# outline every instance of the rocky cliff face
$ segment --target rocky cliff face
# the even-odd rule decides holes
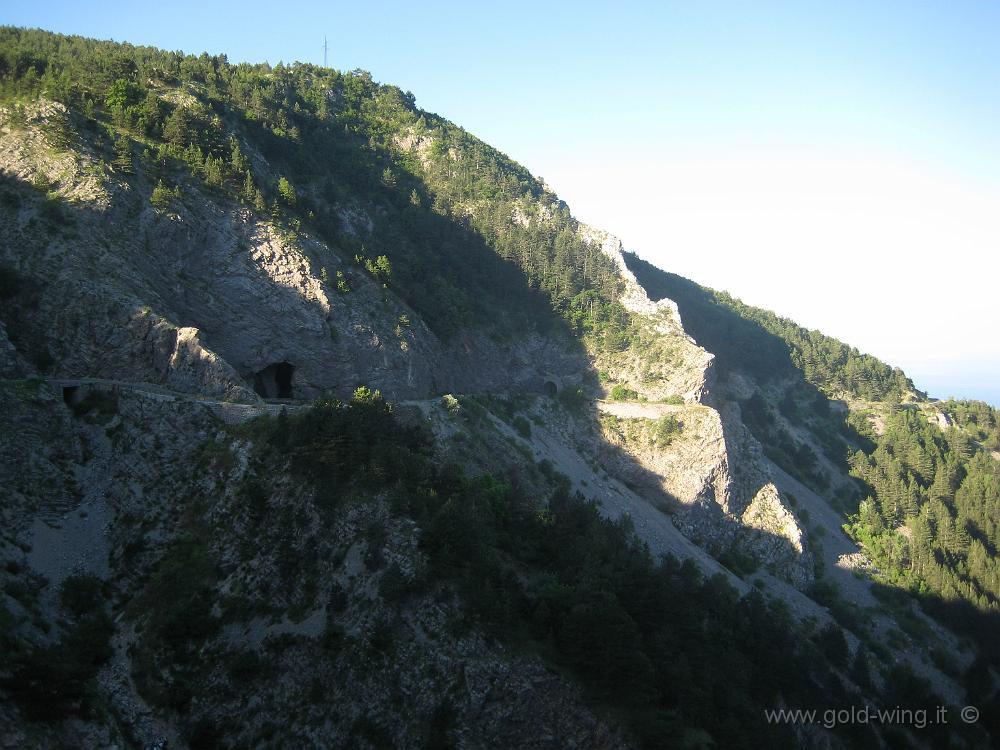
[[[713,355],[697,345],[685,330],[676,304],[670,299],[651,300],[627,266],[623,256],[624,249],[620,239],[603,231],[581,224],[580,231],[581,237],[590,244],[599,245],[603,253],[612,260],[622,280],[624,289],[621,299],[623,306],[640,320],[644,339],[641,345],[599,362],[599,366],[606,367],[613,372],[616,380],[633,386],[650,400],[660,400],[672,397],[691,403],[700,403],[711,379]]]
[[[240,400],[281,395],[272,371],[284,362],[291,366],[287,397],[312,398],[327,392],[345,396],[363,381],[393,398],[419,397],[447,391],[507,390],[540,386],[544,374],[579,374],[583,360],[564,346],[534,334],[501,344],[478,335],[459,335],[445,345],[414,312],[357,265],[307,233],[261,217],[200,186],[186,184],[184,198],[160,211],[140,196],[151,188],[145,175],[118,175],[82,144],[60,149],[47,134],[47,121],[65,113],[58,104],[43,103],[27,111],[27,124],[15,130],[1,112],[0,167],[7,201],[18,208],[0,215],[0,234],[4,241],[3,261],[45,290],[30,301],[20,300],[21,316],[33,320],[33,329],[26,342],[36,356],[53,361],[54,374],[161,383],[177,389]],[[355,207],[343,212],[346,232],[365,233],[364,211]]]
[[[581,231],[588,242],[598,243],[619,269],[624,284],[623,305],[639,319],[649,341],[624,353],[599,358],[599,366],[605,369],[610,380],[636,392],[643,401],[599,403],[605,460],[630,482],[662,494],[675,512],[674,523],[688,536],[717,555],[738,551],[800,588],[813,581],[813,562],[803,528],[786,497],[775,486],[760,445],[741,422],[739,408],[731,401],[710,398],[713,356],[702,348],[686,333],[676,304],[667,298],[652,302],[625,263],[621,241],[607,233],[584,226]],[[665,419],[678,421],[681,432],[675,437],[657,439],[656,426]]]

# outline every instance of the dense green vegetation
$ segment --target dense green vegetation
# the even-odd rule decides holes
[[[850,527],[888,579],[923,593],[933,593],[945,599],[965,599],[982,608],[996,608],[1000,600],[1000,569],[995,558],[1000,539],[1000,462],[974,444],[963,430],[954,428],[943,431],[920,410],[900,408],[888,412],[882,436],[871,435],[878,445],[869,455],[859,452],[852,458],[852,472],[871,490]]]
[[[950,400],[936,406],[952,420],[955,425],[971,439],[979,443],[985,448],[991,451],[1000,451],[1000,418],[996,409],[981,401],[962,401]]]
[[[846,529],[865,549],[878,568],[878,579],[894,587],[885,591],[898,595],[901,588],[913,594],[925,610],[975,642],[978,657],[961,676],[969,701],[979,707],[991,732],[999,732],[1000,698],[990,671],[1000,668],[1000,647],[995,636],[1000,625],[1000,569],[997,559],[1000,525],[1000,461],[976,444],[971,435],[988,439],[997,413],[983,404],[950,402],[942,406],[956,421],[946,430],[929,421],[927,412],[914,408],[895,408],[885,414],[883,435],[869,434],[876,447],[868,454],[859,452],[851,459],[852,471],[869,492]],[[852,416],[860,429],[866,428],[864,413]]]
[[[613,400],[628,401],[633,401],[641,399],[638,392],[623,385],[619,384],[613,387],[610,394],[610,398]]]
[[[601,347],[620,348],[626,344],[629,319],[617,301],[619,282],[611,263],[597,247],[583,242],[566,206],[519,165],[446,120],[416,108],[412,94],[374,82],[364,70],[345,73],[309,65],[230,65],[224,55],[192,55],[6,27],[0,29],[0,98],[12,108],[14,124],[23,114],[22,102],[42,95],[67,105],[70,115],[50,114],[47,125],[64,145],[85,142],[102,154],[110,172],[122,179],[145,178],[154,206],[166,212],[183,201],[185,183],[226,194],[273,216],[293,232],[305,230],[319,234],[343,258],[382,258],[393,267],[391,285],[440,335],[449,335],[470,324],[488,324],[508,332],[541,325],[554,333],[551,310]],[[364,238],[347,228],[344,216],[358,206],[373,224]]]
[[[674,437],[683,431],[683,423],[673,415],[668,414],[661,417],[657,420],[654,432],[654,438],[656,445],[663,447],[668,445],[673,441]]]

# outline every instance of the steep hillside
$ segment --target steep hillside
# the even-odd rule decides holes
[[[925,621],[920,629],[940,631],[940,622],[976,642],[974,649],[931,652],[937,668],[963,681],[969,702],[992,705],[997,698],[989,675],[996,666],[997,586],[995,509],[1000,498],[1000,461],[996,452],[997,411],[982,402],[939,402],[926,398],[902,372],[835,340],[651,266],[633,255],[627,261],[645,287],[675,299],[701,344],[714,348],[719,376],[711,401],[738,405],[746,425],[759,438],[783,489],[798,499],[810,498],[809,512],[834,539],[814,545],[826,559],[827,576],[854,605],[870,606],[872,593],[879,601],[877,631],[884,631],[901,612]],[[929,649],[940,649],[941,632],[921,639]],[[874,580],[874,588],[856,585],[858,577]],[[837,533],[842,524],[851,540]]]
[[[988,741],[998,661],[989,637],[996,605],[996,414],[970,403],[931,403],[899,372],[842,344],[642,263],[611,235],[583,224],[528,171],[456,126],[418,108],[412,95],[367,76],[307,66],[256,66],[6,27],[0,30],[0,423],[3,742],[17,747],[534,747],[979,746]],[[952,709],[974,701],[984,712],[975,724],[772,722],[765,711],[787,707],[826,711],[865,705]]]

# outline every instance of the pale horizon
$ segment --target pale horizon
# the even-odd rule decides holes
[[[976,398],[1000,405],[1000,337],[989,337],[1000,323],[990,292],[997,279],[996,246],[1000,231],[1000,214],[990,209],[1000,205],[1000,191],[986,183],[977,184],[929,165],[845,152],[835,159],[788,149],[755,154],[749,149],[726,155],[663,159],[656,186],[622,192],[588,189],[591,183],[575,177],[571,166],[549,181],[582,221],[596,224],[621,238],[626,248],[653,264],[782,315],[807,328],[818,329],[906,371],[918,388],[937,398]],[[621,184],[630,165],[593,162],[586,169],[601,176],[599,184]],[[968,272],[961,284],[953,277]],[[900,261],[901,251],[911,259]]]

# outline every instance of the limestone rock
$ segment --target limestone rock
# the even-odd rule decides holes
[[[19,131],[6,134],[0,146],[0,169],[19,196],[20,212],[0,214],[0,262],[12,264],[45,289],[30,317],[41,322],[35,344],[55,361],[51,370],[58,375],[158,383],[179,390],[252,402],[259,373],[285,362],[292,367],[291,397],[309,399],[328,393],[346,397],[362,382],[394,400],[442,393],[540,388],[546,374],[577,378],[587,364],[581,355],[543,336],[529,333],[519,340],[500,342],[469,332],[442,343],[399,297],[385,290],[359,267],[307,232],[288,230],[194,184],[185,184],[183,197],[169,212],[158,212],[143,197],[152,187],[139,175],[127,181],[104,170],[93,154],[55,149],[41,124],[49,110],[59,113],[59,105],[41,104]],[[52,184],[63,200],[66,227],[48,238],[31,227],[43,204],[32,184]],[[356,207],[344,206],[342,216],[350,231],[361,237],[372,230],[371,219]],[[332,280],[340,270],[351,291],[339,292]]]

